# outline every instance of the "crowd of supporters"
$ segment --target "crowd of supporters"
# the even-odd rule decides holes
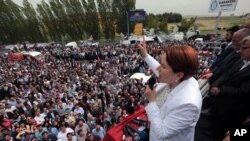
[[[32,50],[40,51],[44,56],[44,63],[39,63],[35,60],[28,58],[18,61],[9,60],[5,54],[0,57],[0,125],[0,140],[8,141],[12,140],[17,141],[50,141],[59,140],[66,141],[70,140],[87,141],[99,140],[103,139],[108,130],[139,109],[144,106],[146,102],[143,93],[144,87],[141,80],[130,79],[131,75],[138,72],[151,75],[151,71],[144,62],[138,50],[134,45],[117,47],[115,44],[110,43],[93,47],[86,46],[79,48],[71,48],[55,47],[33,48]],[[217,47],[213,48],[205,43],[198,43],[194,41],[173,41],[162,43],[148,43],[148,52],[158,60],[163,50],[169,46],[184,44],[189,45],[196,49],[200,64],[200,70],[196,77],[198,80],[214,62],[223,51]]]

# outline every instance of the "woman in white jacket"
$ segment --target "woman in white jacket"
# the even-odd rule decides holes
[[[202,98],[199,87],[198,82],[192,77],[197,73],[199,66],[198,58],[195,52],[192,47],[188,46],[179,46],[167,47],[165,53],[161,57],[160,65],[153,57],[151,57],[147,52],[145,40],[142,44],[138,45],[144,59],[153,71],[158,77],[160,83],[166,83],[170,88],[170,93],[168,93],[167,97],[161,106],[159,107],[156,102],[157,96],[156,87],[152,91],[147,85],[145,92],[145,94],[149,102],[145,109],[147,113],[150,123],[150,141],[194,141],[194,136],[195,126],[199,118],[200,113],[202,104]]]

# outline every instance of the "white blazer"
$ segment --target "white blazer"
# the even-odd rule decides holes
[[[166,100],[163,105],[159,108],[155,102],[151,102],[145,107],[150,123],[150,141],[193,141],[194,139],[195,126],[199,118],[200,113],[202,104],[202,98],[198,83],[193,77],[183,81],[172,90],[168,95]],[[148,54],[145,60],[154,73],[158,76],[158,73],[156,69],[160,64],[152,57]]]

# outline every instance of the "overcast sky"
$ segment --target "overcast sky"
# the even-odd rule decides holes
[[[217,13],[208,13],[208,8],[211,0],[136,0],[136,8],[139,9],[143,9],[148,13],[155,13],[153,14],[168,12],[174,12],[179,13],[186,16],[187,15],[206,15],[210,16],[217,15]],[[241,15],[244,13],[250,13],[250,1],[248,0],[238,0],[238,2],[236,8],[234,12],[226,12],[222,13],[222,16],[227,15],[229,15],[233,13],[236,15]],[[36,5],[36,4],[41,2],[41,0],[29,0],[32,4]],[[21,5],[22,1],[23,0],[12,0],[15,2]]]

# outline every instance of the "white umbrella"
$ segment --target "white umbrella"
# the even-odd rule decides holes
[[[143,73],[134,73],[130,78],[130,79],[134,79],[141,80],[142,78],[142,83],[145,84],[151,76],[148,76]]]
[[[75,42],[70,42],[65,45],[66,47],[70,47],[77,48],[77,43]]]
[[[145,41],[148,42],[153,41],[155,40],[151,38],[144,35]],[[136,40],[142,42],[143,40],[143,36],[142,36],[138,39]]]

